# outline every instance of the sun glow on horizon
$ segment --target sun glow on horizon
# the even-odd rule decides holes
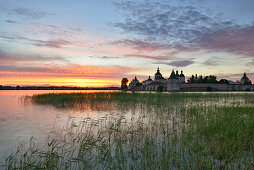
[[[0,85],[13,86],[66,86],[85,87],[105,87],[116,86],[120,86],[120,80],[118,79],[103,79],[93,78],[95,79],[89,78],[83,78],[85,79],[77,78],[38,78],[40,77],[34,78],[28,78],[14,77],[12,78],[2,78],[0,82]]]

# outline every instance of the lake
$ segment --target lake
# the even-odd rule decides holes
[[[16,150],[16,146],[20,143],[27,143],[31,137],[35,137],[38,140],[44,140],[53,126],[61,127],[65,125],[69,117],[80,119],[80,118],[87,117],[95,118],[96,119],[106,114],[106,112],[88,108],[57,108],[52,106],[46,105],[41,105],[29,103],[23,103],[22,97],[27,95],[31,96],[34,94],[48,93],[73,92],[99,92],[97,91],[66,91],[57,90],[59,91],[47,90],[0,90],[0,155],[1,160],[8,155]]]
[[[95,167],[99,169],[103,167],[120,167],[129,166],[138,169],[153,169],[160,166],[164,169],[175,168],[184,168],[203,169],[226,167],[230,169],[239,168],[250,168],[254,161],[254,132],[254,92],[184,92],[148,93],[144,92],[138,93],[107,93],[111,91],[21,91],[0,91],[0,160],[4,161],[6,157],[15,152],[18,146],[22,145],[29,146],[32,136],[36,139],[36,146],[31,146],[18,155],[13,157],[19,161],[8,160],[6,165],[13,167],[26,165],[41,168],[52,168],[56,166],[60,169],[68,165],[70,169],[79,169]],[[54,93],[56,94],[37,95],[28,99],[23,96],[30,96],[45,93]],[[29,154],[28,158],[21,155],[27,151]],[[65,93],[78,92],[82,93],[60,94]],[[49,159],[52,164],[47,164]],[[24,160],[19,165],[20,160]],[[55,160],[53,156],[57,156]]]

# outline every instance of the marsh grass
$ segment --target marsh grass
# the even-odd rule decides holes
[[[46,104],[61,108],[66,107],[74,108],[84,105],[95,109],[100,108],[111,111],[112,107],[118,112],[110,113],[98,119],[85,118],[79,121],[70,118],[66,126],[61,129],[53,128],[48,137],[45,146],[38,146],[32,138],[30,142],[30,147],[26,148],[18,148],[16,153],[12,154],[7,158],[3,168],[8,169],[121,169],[172,169],[176,168],[187,169],[205,169],[220,168],[235,169],[239,168],[250,169],[254,168],[254,95],[250,94],[210,93],[205,94],[191,93],[118,93],[63,93],[43,94],[26,97],[25,101],[30,101],[37,104]],[[126,111],[131,111],[131,117],[126,116]]]

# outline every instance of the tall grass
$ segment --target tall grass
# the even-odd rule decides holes
[[[254,164],[254,95],[250,94],[231,94],[209,93],[211,94],[183,93],[118,93],[73,93],[69,94],[63,93],[45,94],[35,95],[25,99],[34,103],[41,104],[47,104],[59,107],[76,107],[82,105],[97,108],[103,105],[103,109],[108,110],[114,108],[118,112],[103,116],[99,120],[85,118],[78,122],[71,119],[67,122],[67,126],[62,129],[57,129],[53,128],[48,137],[45,147],[38,146],[32,138],[30,148],[18,148],[16,153],[12,154],[7,158],[3,168],[8,169],[31,169],[35,168],[42,169],[172,169],[176,168],[187,169],[201,169],[222,168],[235,169],[239,168],[252,169]],[[128,110],[132,113],[130,118],[125,114]]]

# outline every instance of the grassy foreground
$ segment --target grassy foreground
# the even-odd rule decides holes
[[[52,129],[47,139],[47,142],[44,147],[37,146],[32,138],[29,148],[18,148],[16,153],[9,156],[3,166],[4,169],[108,169],[171,169],[175,168],[188,169],[215,169],[219,168],[234,169],[254,169],[254,94],[209,93],[205,94],[197,93],[118,93],[101,93],[59,93],[34,95],[25,99],[37,104],[45,104],[52,105],[56,107],[83,108],[85,106],[95,110],[103,110],[109,113],[98,120],[94,120],[90,118],[85,118],[79,122],[70,120],[63,129]]]

